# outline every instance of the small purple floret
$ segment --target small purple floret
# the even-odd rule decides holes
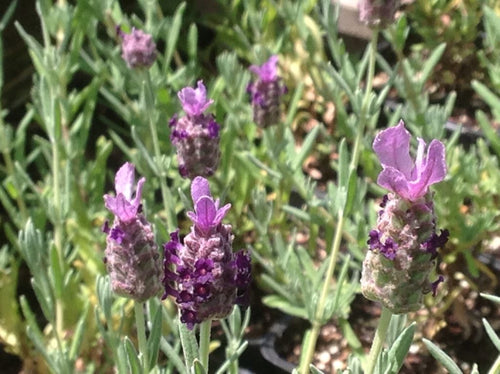
[[[431,283],[432,294],[434,298],[436,296],[437,292],[438,285],[443,282],[444,282],[444,277],[441,275],[439,275],[437,280]]]
[[[448,240],[449,236],[449,232],[446,228],[445,230],[441,230],[441,232],[438,236],[434,231],[430,238],[426,242],[422,243],[422,249],[426,252],[432,255],[431,259],[434,259],[437,255],[437,250],[444,247]]]

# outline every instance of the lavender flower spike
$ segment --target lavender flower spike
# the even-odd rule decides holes
[[[411,201],[415,201],[426,194],[429,186],[443,180],[447,172],[445,160],[445,147],[439,140],[432,140],[427,150],[427,154],[424,155],[426,144],[422,139],[418,139],[418,147],[416,159],[414,162],[410,155],[410,133],[405,129],[403,121],[400,121],[399,125],[383,131],[378,134],[374,140],[373,147],[383,167],[383,171],[379,175],[377,183],[404,198]]]
[[[176,115],[168,122],[171,129],[171,141],[176,146],[179,166],[179,171],[182,177],[193,179],[194,177],[199,176],[207,177],[213,175],[218,166],[220,157],[219,140],[219,126],[212,115],[204,113],[213,102],[213,100],[207,98],[206,89],[202,81],[197,81],[197,88],[186,87],[179,91],[178,96],[186,115],[178,120]]]
[[[191,194],[195,208],[194,212],[188,212],[188,217],[193,221],[191,232],[185,237],[183,245],[179,239],[178,232],[172,233],[170,241],[164,245],[165,254],[164,259],[164,284],[165,290],[164,297],[171,296],[175,298],[179,308],[181,321],[191,329],[197,324],[211,318],[223,318],[231,312],[234,304],[244,303],[248,298],[247,290],[251,279],[251,262],[249,254],[243,250],[233,254],[232,249],[233,235],[231,225],[221,223],[230,207],[230,203],[219,209],[219,200],[214,200],[210,192],[208,181],[201,177],[197,177],[192,181]]]
[[[399,1],[395,0],[360,0],[358,3],[359,14],[359,18],[361,22],[371,27],[376,26],[386,26],[390,24],[394,21],[395,14],[399,4],[398,5]]]
[[[247,92],[251,95],[251,102],[253,110],[254,122],[259,126],[264,128],[277,123],[280,116],[280,98],[286,91],[286,87],[282,84],[277,72],[278,55],[272,55],[265,63],[260,66],[256,65],[250,65],[249,70],[257,75],[258,79],[254,82],[250,83],[247,88]]]
[[[122,57],[130,68],[149,68],[154,62],[156,58],[156,45],[153,40],[152,36],[140,30],[133,28],[131,34],[126,34],[118,28],[118,33],[122,40]]]
[[[103,231],[108,234],[106,239],[105,262],[111,281],[111,289],[119,295],[142,302],[158,294],[161,287],[160,279],[161,267],[153,232],[150,224],[141,212],[141,202],[142,188],[146,178],[141,178],[137,184],[135,196],[133,194],[135,179],[134,164],[126,163],[116,172],[115,181],[116,198],[110,195],[104,195],[105,205],[115,216],[113,226],[110,228],[106,221]]]
[[[444,145],[437,140],[432,140],[425,156],[425,142],[420,138],[415,161],[410,157],[410,135],[401,120],[399,125],[380,132],[375,139],[373,147],[381,162],[383,169],[378,178],[378,184],[392,191],[385,196],[378,216],[376,229],[370,231],[367,243],[369,249],[363,262],[361,285],[363,295],[369,299],[381,302],[387,309],[396,314],[419,310],[422,305],[423,294],[432,292],[435,296],[437,285],[444,279],[440,276],[436,282],[429,282],[429,276],[434,268],[438,249],[446,244],[449,234],[446,229],[437,234],[433,200],[433,194],[429,192],[429,186],[444,179],[446,172]]]

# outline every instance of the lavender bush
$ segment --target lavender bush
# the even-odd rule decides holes
[[[254,1],[180,2],[141,1],[122,4],[111,1],[37,1],[34,6],[11,2],[0,20],[0,153],[0,221],[3,241],[0,247],[0,347],[16,358],[18,373],[238,373],[252,352],[247,347],[275,336],[275,321],[301,321],[304,328],[287,330],[297,344],[287,370],[299,373],[405,373],[417,357],[437,362],[453,373],[498,372],[500,346],[495,311],[498,273],[494,263],[499,230],[498,170],[500,101],[498,87],[498,10],[487,2],[470,5],[472,21],[484,24],[484,35],[476,42],[481,69],[464,92],[447,91],[438,74],[449,51],[436,35],[447,41],[454,39],[426,23],[423,2],[407,7],[395,1],[359,1],[359,19],[372,31],[364,49],[355,49],[339,30],[339,7],[329,0],[260,2]],[[492,345],[485,356],[461,357],[452,345],[438,339],[458,310],[464,325],[485,333]],[[30,76],[22,106],[11,105],[9,88],[16,81],[7,73],[12,59],[9,29],[23,40]],[[339,331],[343,361],[322,360],[327,330]],[[439,0],[432,10],[444,29],[458,27],[446,17],[458,10]],[[31,10],[42,26],[38,32],[20,12]],[[412,43],[415,30],[424,37],[424,48]],[[470,121],[461,127],[451,123],[465,113]],[[476,107],[459,108],[466,101],[482,103]],[[286,347],[278,338],[274,348]],[[375,317],[361,313],[375,309]]]

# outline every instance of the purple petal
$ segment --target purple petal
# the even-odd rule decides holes
[[[394,192],[402,197],[406,199],[411,199],[411,195],[409,191],[408,181],[404,174],[398,170],[391,167],[387,167],[382,170],[378,176],[377,183],[381,186],[389,190]]]
[[[191,195],[192,199],[195,204],[202,196],[206,196],[211,197],[210,189],[209,187],[209,183],[207,179],[198,176],[194,178],[191,184]]]
[[[206,230],[215,225],[214,221],[216,217],[217,210],[214,202],[211,197],[206,196],[202,196],[202,197],[198,199],[195,206],[196,216],[196,223],[202,230]]]
[[[182,106],[184,110],[188,115],[195,116],[202,114],[213,102],[213,100],[207,100],[206,93],[206,88],[201,80],[197,82],[197,88],[186,87],[179,91],[178,96],[181,102]]]
[[[377,155],[383,167],[391,167],[402,172],[407,179],[411,178],[411,172],[414,166],[413,161],[410,156],[410,133],[405,129],[403,121],[400,121],[398,126],[388,128],[377,135],[373,143],[373,148]]]
[[[223,219],[231,207],[231,204],[227,204],[221,208],[217,210],[216,215],[213,221],[213,225],[217,225],[222,222]]]
[[[447,171],[445,159],[445,149],[444,144],[437,140],[433,140],[429,146],[426,159],[418,160],[416,174],[416,180],[410,182],[409,186],[412,199],[413,200],[424,195],[427,193],[428,187],[443,180]],[[419,144],[419,153],[424,152],[420,149],[422,143]]]
[[[249,66],[249,70],[258,75],[262,81],[267,82],[273,81],[277,79],[277,71],[278,55],[272,55],[265,63],[260,66],[254,65]]]
[[[131,163],[127,162],[121,166],[115,176],[115,190],[117,195],[122,194],[127,200],[131,201],[134,186],[135,178],[135,166]]]

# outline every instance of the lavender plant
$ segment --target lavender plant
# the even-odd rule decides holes
[[[459,285],[451,273],[459,256],[466,258],[469,284],[485,268],[475,256],[497,233],[498,137],[489,119],[500,111],[495,87],[473,82],[474,89],[492,110],[475,115],[486,136],[468,149],[457,144],[460,134],[454,133],[445,145],[439,141],[417,140],[416,157],[412,157],[410,132],[425,139],[442,139],[456,97],[451,93],[444,105],[432,103],[427,86],[444,52],[444,45],[434,45],[428,55],[410,47],[408,17],[403,14],[395,21],[396,1],[361,1],[361,20],[371,26],[373,35],[364,53],[349,53],[337,29],[338,9],[330,0],[266,2],[266,12],[254,0],[217,2],[216,12],[195,8],[202,3],[139,1],[133,9],[143,16],[129,15],[134,5],[95,0],[74,3],[38,1],[36,5],[42,24],[41,42],[25,30],[21,19],[16,27],[29,48],[34,71],[30,103],[20,122],[9,123],[6,107],[0,112],[0,181],[1,223],[8,243],[0,248],[0,280],[3,302],[0,308],[0,343],[22,358],[25,372],[40,362],[40,372],[197,373],[238,373],[239,359],[249,344],[244,340],[251,313],[240,313],[253,299],[249,296],[252,271],[264,305],[307,321],[297,373],[321,372],[312,364],[324,324],[334,323],[341,329],[351,352],[346,373],[398,373],[419,326],[415,322],[407,324],[407,314],[437,300],[436,316],[441,317]],[[349,317],[357,292],[384,306],[371,353],[366,355]],[[488,8],[484,8],[488,52],[482,61],[494,80],[496,66],[497,16]],[[385,60],[376,49],[382,32],[398,58],[395,65]],[[431,353],[453,373],[458,366],[432,343],[424,340]],[[32,282],[23,289],[17,283],[25,262]],[[225,358],[218,368],[209,357],[218,343]],[[438,272],[446,275],[446,287],[437,288],[442,279],[435,270],[438,247],[443,260]],[[381,87],[374,84],[375,75],[384,70],[389,80]],[[477,214],[457,214],[467,201]],[[489,323],[483,323],[495,346],[499,342]],[[372,207],[386,189],[379,215]],[[453,234],[444,248],[448,233],[439,230],[436,219]],[[0,21],[1,32],[14,8],[14,4]],[[215,195],[232,204],[223,205],[212,196],[207,178]],[[114,215],[113,223],[105,223],[106,208]],[[399,95],[399,102],[385,101],[390,93]],[[390,127],[374,135],[380,122]],[[35,294],[18,298],[18,289]],[[105,194],[114,179],[115,194]],[[190,184],[192,204],[184,194]],[[377,155],[383,169],[378,176]],[[498,358],[489,372],[497,370]]]

